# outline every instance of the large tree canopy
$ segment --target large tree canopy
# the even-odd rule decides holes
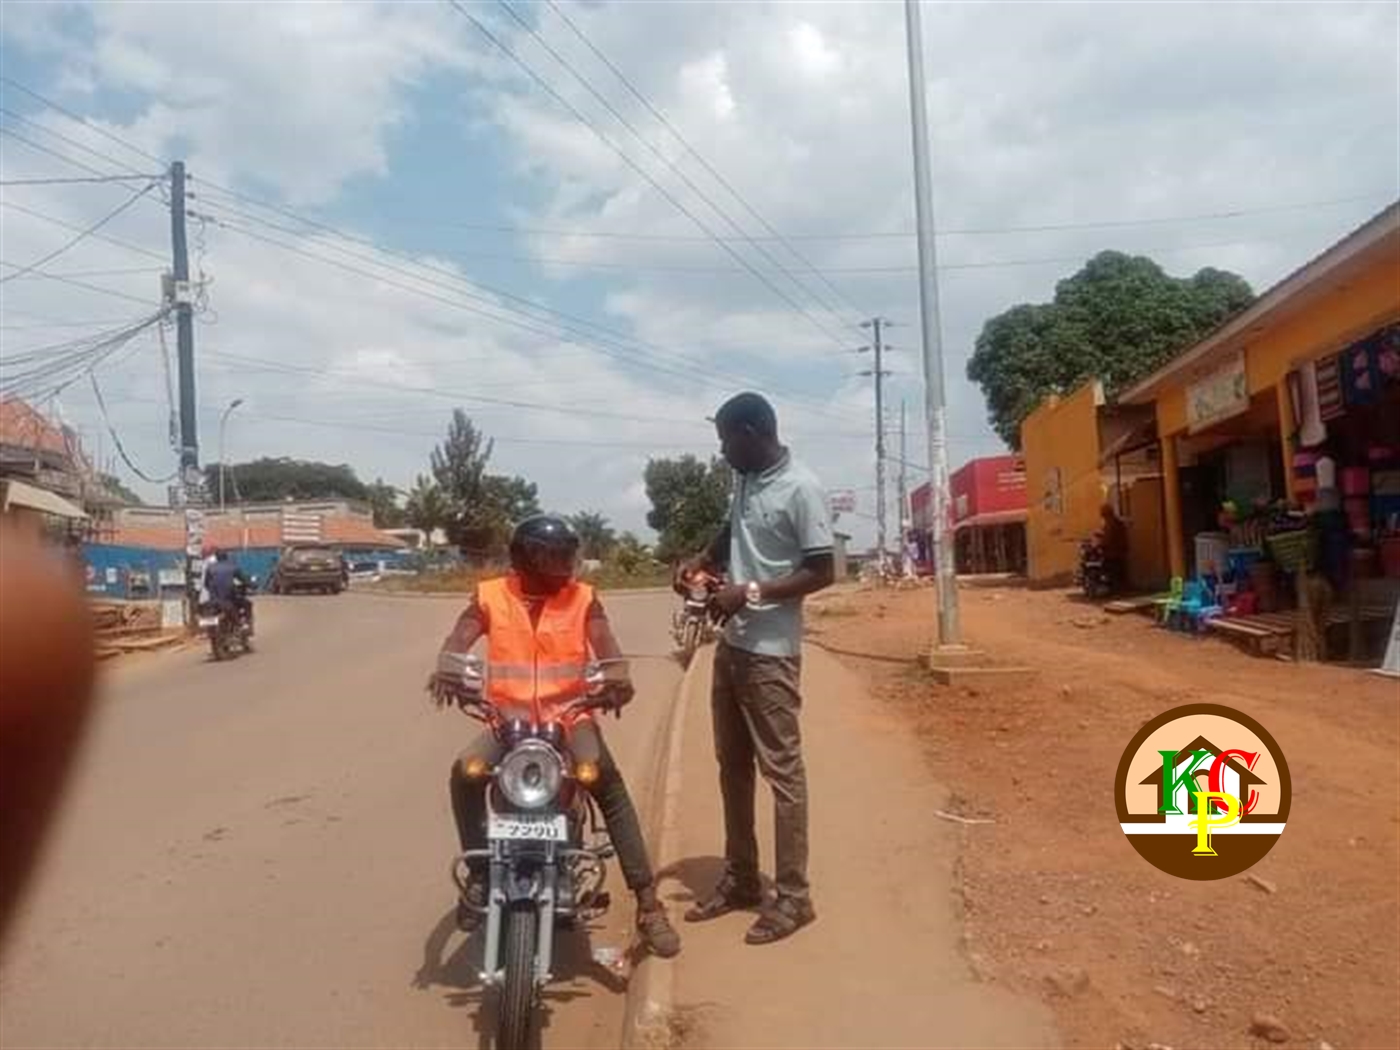
[[[967,366],[967,376],[982,387],[993,428],[1012,448],[1020,448],[1020,423],[1039,402],[1052,393],[1066,393],[1093,376],[1101,379],[1111,394],[1141,378],[1253,301],[1253,291],[1243,277],[1209,267],[1188,278],[1173,278],[1150,258],[1105,250],[1092,258],[1080,271],[1058,283],[1053,301],[1047,304],[1020,304],[986,321]]]
[[[229,464],[225,491],[230,499],[236,494],[240,500],[250,502],[340,498],[367,501],[370,494],[367,486],[357,477],[353,468],[345,464],[332,464],[281,457],[260,459],[245,463]],[[218,493],[221,464],[211,463],[204,467],[206,492]]]
[[[677,458],[652,459],[647,465],[644,476],[647,495],[653,506],[647,517],[648,524],[660,535],[655,557],[664,562],[670,562],[699,552],[714,536],[726,520],[731,483],[731,469],[722,459],[712,459],[707,463],[690,454]]]

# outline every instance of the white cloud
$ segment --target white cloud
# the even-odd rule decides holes
[[[216,182],[255,179],[295,205],[332,201],[349,178],[392,180],[413,158],[391,153],[392,131],[413,120],[415,91],[428,82],[460,102],[464,129],[502,136],[521,190],[501,220],[580,233],[523,235],[514,251],[630,267],[617,271],[548,266],[539,297],[591,295],[614,325],[670,352],[634,345],[591,350],[489,322],[462,309],[215,230],[207,238],[219,324],[199,330],[202,349],[328,371],[313,377],[259,370],[210,353],[200,399],[213,412],[235,395],[250,401],[229,431],[237,455],[289,452],[350,461],[401,484],[411,480],[459,393],[621,412],[628,420],[465,403],[501,441],[499,466],[531,474],[554,506],[597,506],[635,528],[646,506],[637,480],[648,446],[710,451],[714,438],[700,422],[726,390],[756,380],[776,398],[800,451],[834,487],[861,487],[871,473],[869,384],[851,357],[711,243],[585,237],[608,231],[696,238],[696,227],[439,4],[116,4],[71,10],[7,4],[4,45],[49,58],[66,102],[155,154],[179,149]],[[927,52],[944,313],[955,460],[994,449],[979,395],[961,373],[982,320],[1016,302],[1046,298],[1074,264],[984,265],[1082,258],[1103,247],[1149,251],[1175,273],[1221,264],[1264,286],[1380,207],[1382,195],[1332,206],[1145,227],[968,235],[953,231],[1150,216],[1188,215],[1400,192],[1400,79],[1394,54],[1399,9],[1383,4],[1252,5],[926,5]],[[902,10],[895,4],[608,4],[567,6],[572,18],[682,130],[688,141],[840,288],[842,303],[779,244],[734,247],[834,330],[840,322],[775,269],[776,258],[851,321],[856,312],[894,317],[896,391],[919,406],[916,283],[911,273],[839,273],[914,263],[909,238],[809,240],[810,235],[911,229],[912,207]],[[661,129],[545,7],[530,10],[543,32],[749,233],[762,233],[755,220]],[[564,94],[717,231],[730,227],[642,148],[534,45],[492,22]],[[4,319],[124,316],[140,308],[29,279],[5,285]],[[126,365],[119,422],[145,457],[161,455],[163,380],[152,356]],[[24,204],[84,224],[120,200],[120,189],[28,192]],[[22,262],[51,249],[62,232],[4,209],[4,258]],[[70,261],[87,269],[133,266],[132,254],[91,240]],[[131,214],[108,231],[164,252],[161,231]],[[54,164],[5,142],[5,171],[51,172]],[[77,124],[45,116],[52,126],[106,153],[115,147]],[[93,280],[151,298],[153,274]],[[360,430],[283,423],[258,414],[359,424]],[[6,332],[6,354],[44,333]],[[715,372],[712,385],[682,378],[697,364]],[[92,411],[75,395],[72,409],[95,434]]]

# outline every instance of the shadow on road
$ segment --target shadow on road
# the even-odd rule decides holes
[[[681,906],[682,911],[694,903],[710,895],[725,870],[725,858],[714,856],[697,856],[677,861],[657,873],[657,882],[661,895],[669,901]],[[769,899],[774,890],[773,882],[765,875],[760,875],[764,899]],[[668,887],[668,883],[680,885]]]
[[[482,1050],[491,1046],[496,1025],[494,996],[487,993],[479,978],[484,946],[484,926],[466,936],[458,931],[454,908],[448,910],[436,924],[425,941],[422,964],[412,979],[412,986],[421,989],[440,987],[448,989],[444,997],[450,1006],[474,1008],[473,1024],[478,1036],[477,1046]],[[608,994],[620,995],[626,992],[627,981],[625,977],[594,959],[590,928],[557,930],[554,943],[554,978],[543,992],[542,1030],[549,1029],[551,1005],[591,997],[599,989]]]

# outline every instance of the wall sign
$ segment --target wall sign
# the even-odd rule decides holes
[[[1186,392],[1186,409],[1188,428],[1193,433],[1247,411],[1249,407],[1249,397],[1244,355],[1241,351],[1224,364],[1203,378],[1189,385]]]

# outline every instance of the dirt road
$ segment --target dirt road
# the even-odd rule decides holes
[[[447,770],[460,741],[476,727],[459,714],[435,712],[421,690],[433,656],[456,611],[451,601],[347,596],[259,600],[259,650],[249,658],[213,666],[201,647],[120,667],[107,680],[96,725],[36,886],[13,930],[0,973],[0,1045],[41,1046],[460,1046],[478,1043],[476,961],[453,926],[448,863],[455,844],[446,793]],[[624,996],[617,980],[591,963],[591,946],[626,946],[632,910],[623,893],[603,926],[565,941],[544,1042],[547,1047],[615,1047],[621,1027]],[[640,696],[620,723],[608,721],[608,735],[646,819],[662,730],[680,673],[669,661],[635,664]],[[610,600],[612,616],[628,652],[665,653],[667,596],[637,595]]]
[[[683,928],[686,950],[675,963],[647,962],[648,966],[672,966],[673,1042],[688,1047],[734,1048],[999,1047],[1033,1048],[1059,1045],[1048,1011],[1036,999],[977,981],[974,963],[962,949],[962,912],[957,874],[960,828],[932,816],[948,806],[948,790],[929,778],[910,727],[881,712],[858,677],[820,649],[809,649],[804,656],[802,728],[811,802],[811,874],[818,921],[789,940],[762,948],[744,945],[743,936],[754,915],[738,914]],[[709,710],[710,655],[701,653],[686,698],[675,855],[667,855],[663,894],[678,912],[710,890],[722,867],[723,833]],[[772,871],[772,806],[767,789],[759,788],[760,845],[766,871]]]
[[[933,634],[930,591],[824,595],[810,621],[819,641],[842,649],[874,691],[925,743],[926,776],[949,786],[957,812],[996,822],[966,827],[960,868],[968,950],[981,958],[984,978],[1002,987],[1044,997],[1055,1012],[1067,1045],[1145,1047],[1392,1047],[1400,1044],[1400,912],[1395,893],[1400,864],[1399,772],[1400,712],[1396,683],[1346,668],[1285,663],[1247,656],[1224,642],[1166,632],[1138,616],[1110,617],[1062,592],[971,586],[962,588],[963,632],[998,661],[1037,668],[1035,681],[950,688],[935,685],[911,663]],[[1247,877],[1196,883],[1174,878],[1146,865],[1119,832],[1112,796],[1113,771],[1128,740],[1145,720],[1171,707],[1198,702],[1222,703],[1255,717],[1269,729],[1290,761],[1294,806],[1284,836]]]

